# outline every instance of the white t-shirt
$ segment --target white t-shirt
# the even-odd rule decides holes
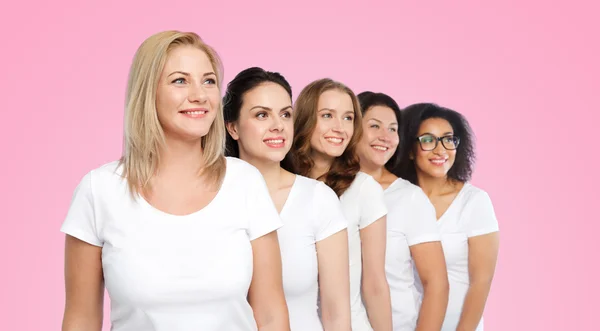
[[[384,191],[385,201],[388,209],[387,220],[386,274],[390,289],[392,306],[393,331],[411,331],[415,330],[421,303],[421,296],[415,287],[415,277],[416,271],[413,267],[413,263],[409,247],[421,243],[436,241],[440,241],[440,234],[436,222],[436,211],[428,198],[420,188],[403,179],[399,178]]]
[[[491,200],[486,192],[466,182],[446,211],[438,221],[446,262],[450,289],[448,306],[443,326],[441,331],[455,331],[460,319],[463,305],[469,286],[468,257],[468,238],[500,231]],[[476,331],[483,331],[483,317],[476,329]],[[420,285],[418,290],[423,291]]]
[[[316,248],[316,243],[348,227],[342,211],[339,200],[334,191],[325,184],[319,181],[297,175],[280,215],[284,225],[278,230],[278,234],[282,257],[283,283],[289,314],[291,330],[296,331],[308,330],[313,331],[324,330],[317,311],[318,291],[318,264]]]
[[[374,222],[387,214],[387,210],[384,199],[383,188],[371,176],[360,171],[351,185],[340,197],[341,204],[345,217],[348,222],[350,283],[352,331],[372,331],[372,329],[361,296],[362,262],[360,231]]]
[[[71,205],[60,231],[102,248],[102,262],[105,284],[111,300],[111,331],[129,331],[152,330],[158,331],[235,330],[258,330],[247,296],[253,272],[253,259],[251,241],[277,229],[282,225],[263,178],[256,168],[239,159],[227,158],[226,174],[220,190],[209,204],[199,211],[183,216],[172,215],[154,208],[141,197],[134,200],[130,195],[126,182],[120,175],[122,170],[116,162],[109,163],[86,174],[75,191]]]

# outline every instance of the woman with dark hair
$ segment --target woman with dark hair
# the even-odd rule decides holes
[[[393,325],[394,331],[433,330],[441,330],[448,301],[448,280],[439,231],[436,224],[435,209],[421,189],[404,179],[396,177],[391,171],[399,158],[399,129],[401,117],[400,109],[395,101],[386,94],[366,91],[358,95],[363,113],[363,135],[357,148],[360,159],[361,170],[376,179],[384,190],[385,201],[388,209],[387,222],[386,272],[391,294]],[[415,286],[416,277],[420,279],[424,285],[424,296],[420,295]]]
[[[463,330],[483,330],[483,313],[495,270],[499,245],[498,224],[492,203],[487,193],[469,183],[475,158],[472,131],[466,119],[456,111],[429,103],[422,103],[409,106],[403,112],[403,130],[402,141],[405,147],[396,174],[421,187],[432,203],[436,211],[437,223],[441,233],[450,287],[448,306],[442,330],[446,331]]]
[[[331,330],[350,331],[349,279],[347,223],[342,212],[339,201],[334,191],[323,183],[313,179],[294,174],[283,169],[280,164],[292,146],[294,131],[291,86],[279,73],[269,72],[255,66],[241,72],[228,85],[223,103],[227,131],[226,154],[248,162],[261,172],[266,181],[270,194],[284,224],[277,232],[281,249],[284,293],[289,311],[291,330]],[[322,323],[319,318],[317,307],[320,292]]]
[[[340,198],[343,211],[348,223],[349,260],[350,270],[350,299],[353,331],[378,330],[392,330],[390,295],[385,273],[386,217],[387,212],[381,186],[370,176],[360,171],[360,166],[355,148],[360,139],[362,129],[360,105],[354,93],[347,86],[329,79],[323,79],[312,82],[302,90],[296,101],[294,113],[294,124],[295,136],[291,152],[286,160],[286,167],[296,173],[323,181],[333,189]]]

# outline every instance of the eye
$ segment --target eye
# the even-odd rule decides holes
[[[212,78],[207,78],[204,82],[204,84],[207,84],[212,85],[216,84],[216,79]]]
[[[176,78],[176,79],[171,82],[177,84],[181,84],[185,83],[185,78]]]
[[[373,124],[369,127],[372,128],[378,129],[381,127],[377,124]]]
[[[343,120],[352,121],[354,120],[354,117],[350,115],[343,118],[345,119]]]
[[[331,114],[327,113],[325,113],[321,115],[323,116],[321,117],[326,118],[332,118]]]
[[[284,112],[280,115],[285,118],[291,118],[291,113],[287,111]]]
[[[260,112],[256,114],[256,117],[260,119],[266,118],[267,117],[267,113],[265,112]]]
[[[434,139],[433,138],[432,136],[424,136],[420,138],[423,143],[432,143]]]
[[[390,131],[393,132],[397,132],[397,128],[390,128]]]

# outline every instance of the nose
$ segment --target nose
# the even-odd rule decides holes
[[[271,125],[271,131],[279,132],[283,131],[283,121],[281,117],[279,116],[273,116],[270,118],[273,118]]]
[[[438,155],[442,155],[446,154],[446,149],[441,142],[442,141],[437,141],[437,144],[433,151],[434,154]]]
[[[193,103],[204,103],[207,99],[207,94],[202,84],[198,85],[199,84],[190,84],[190,86],[188,92],[188,100]]]
[[[338,118],[334,118],[332,122],[332,131],[339,133],[342,133],[343,131],[342,120]]]

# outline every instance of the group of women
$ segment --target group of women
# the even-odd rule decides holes
[[[364,92],[357,95],[344,84],[328,79],[319,79],[304,87],[292,105],[292,88],[282,75],[255,67],[240,72],[227,86],[222,98],[223,67],[217,52],[194,33],[167,31],[152,35],[137,49],[129,75],[125,112],[124,152],[122,158],[89,171],[77,186],[61,231],[66,232],[65,253],[66,299],[62,330],[102,330],[104,288],[111,298],[111,331],[271,330],[314,331],[353,330],[483,330],[483,312],[494,273],[498,249],[498,223],[488,194],[469,183],[474,159],[472,133],[463,115],[435,104],[414,104],[401,110],[395,101],[383,93]]]

